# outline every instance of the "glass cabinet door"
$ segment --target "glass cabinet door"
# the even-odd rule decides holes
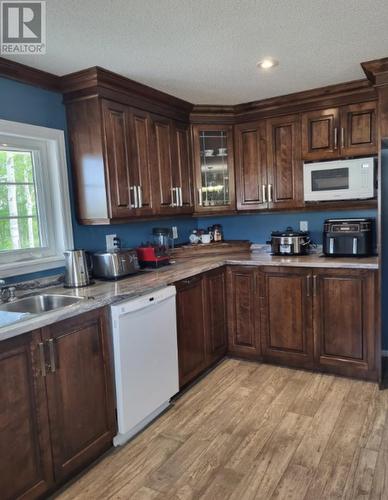
[[[195,135],[196,141],[197,173],[196,171],[197,189],[197,208],[204,211],[223,210],[230,208],[234,205],[234,188],[233,163],[232,136],[232,129],[212,126],[208,128],[200,126],[196,128]]]

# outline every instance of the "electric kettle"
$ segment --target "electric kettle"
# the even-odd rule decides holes
[[[74,288],[87,286],[91,284],[87,262],[86,254],[84,250],[67,250],[64,252],[65,260],[65,275],[64,286],[67,288]]]

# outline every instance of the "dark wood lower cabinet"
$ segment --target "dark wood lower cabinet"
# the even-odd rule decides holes
[[[115,431],[115,408],[105,313],[103,310],[95,310],[77,317],[55,324],[43,329],[43,337],[45,341],[51,366],[46,378],[49,414],[51,429],[52,452],[55,478],[60,481],[66,478],[90,462],[111,446]]]
[[[0,495],[2,499],[36,499],[55,489],[69,477],[88,464],[111,446],[116,427],[114,398],[106,323],[105,310],[99,309],[24,335],[0,342]]]
[[[267,360],[282,363],[289,365],[310,368],[314,367],[314,352],[312,322],[312,277],[310,269],[304,269],[288,267],[268,267],[261,270],[263,278],[261,297],[261,338],[263,358]]]
[[[334,371],[341,374],[377,380],[378,370],[376,355],[377,332],[375,330],[375,291],[375,273],[367,270],[338,270],[323,269],[314,271],[314,321],[315,343],[315,358],[320,369],[327,371]]]
[[[45,383],[41,373],[38,356],[39,346],[43,346],[39,330],[0,342],[0,493],[1,498],[5,500],[20,498],[36,498],[42,495],[52,487],[54,481],[51,458],[49,427]]]
[[[219,360],[225,355],[227,350],[225,284],[225,272],[223,267],[205,274],[199,275],[176,283],[177,293],[177,320],[178,342],[179,374],[180,387],[187,385],[208,368]]]
[[[204,284],[203,275],[176,282],[177,294],[176,302],[177,310],[178,355],[179,363],[179,383],[181,387],[193,380],[206,368],[206,347],[204,307]]]
[[[261,353],[260,338],[260,307],[259,284],[259,274],[257,269],[250,266],[232,266],[227,269],[228,316],[228,349],[230,354],[238,356],[256,359],[260,357]]]
[[[226,296],[226,280],[224,267],[208,272],[205,276],[205,308],[206,330],[206,340],[207,364],[210,365],[222,358],[226,354],[228,345],[227,340]]]

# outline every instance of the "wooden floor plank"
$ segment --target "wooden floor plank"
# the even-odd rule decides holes
[[[236,360],[227,360],[218,366],[202,380],[177,399],[173,407],[128,444],[113,451],[58,496],[62,500],[100,499],[121,500],[223,500],[266,499],[310,500],[338,498],[388,499],[388,392],[380,391],[375,384],[322,374]]]

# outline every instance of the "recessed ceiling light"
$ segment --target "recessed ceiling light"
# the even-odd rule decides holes
[[[264,70],[270,69],[278,65],[279,63],[279,61],[269,57],[267,57],[257,63],[257,66],[262,69],[266,69]]]

